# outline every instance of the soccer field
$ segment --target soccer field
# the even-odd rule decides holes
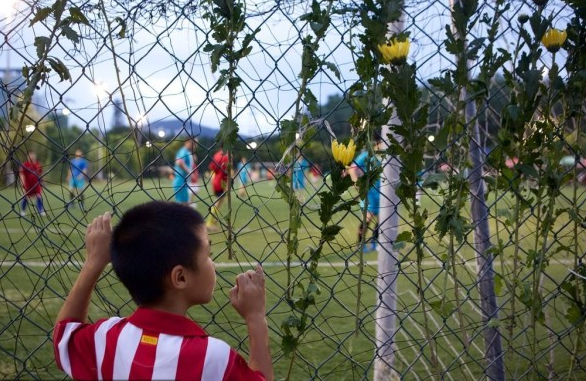
[[[375,252],[364,254],[365,270],[362,277],[360,301],[358,302],[359,256],[354,245],[360,212],[338,217],[344,228],[323,256],[320,267],[320,291],[315,306],[309,307],[310,322],[292,366],[289,357],[283,355],[281,347],[281,323],[292,313],[285,297],[288,278],[306,278],[307,249],[319,239],[316,190],[310,188],[299,196],[304,201],[299,254],[289,270],[286,265],[286,237],[289,211],[271,180],[254,184],[243,201],[234,197],[232,211],[236,238],[233,243],[236,259],[228,259],[225,230],[212,233],[212,255],[217,265],[218,282],[212,304],[191,308],[190,315],[211,333],[247,354],[246,330],[242,320],[229,305],[227,295],[236,274],[262,262],[267,274],[267,305],[276,378],[283,380],[291,367],[291,379],[355,380],[372,378],[373,368],[377,270]],[[93,182],[86,197],[87,215],[78,208],[65,209],[66,187],[51,184],[45,191],[47,216],[41,217],[30,209],[27,216],[21,218],[17,204],[19,190],[11,188],[0,192],[0,208],[3,212],[0,230],[1,259],[0,278],[0,379],[59,379],[63,377],[54,364],[51,343],[51,332],[53,320],[83,261],[83,235],[88,222],[105,211],[114,211],[114,222],[130,206],[152,199],[169,199],[172,195],[169,181],[145,180],[141,189],[134,180],[124,183]],[[395,345],[396,353],[395,370],[406,380],[427,380],[434,375],[425,327],[431,332],[438,356],[439,369],[445,380],[482,380],[485,363],[482,316],[475,284],[475,262],[469,247],[464,245],[458,250],[457,279],[442,260],[442,243],[434,241],[432,231],[422,266],[425,283],[426,323],[416,285],[417,267],[414,254],[405,248],[399,252]],[[556,375],[565,373],[577,338],[584,333],[575,330],[564,317],[567,308],[557,288],[572,266],[572,260],[561,254],[550,258],[543,283],[547,323],[532,331],[526,309],[517,306],[517,324],[509,333],[507,317],[511,312],[511,300],[505,287],[499,290],[500,318],[492,323],[500,326],[508,379],[522,379],[534,354],[543,359],[538,367],[547,375],[549,364]],[[99,283],[90,312],[91,320],[109,315],[130,313],[135,305],[109,268]],[[441,314],[429,306],[442,299],[454,305],[457,293],[460,313]],[[204,215],[212,198],[203,189],[196,207]],[[438,208],[431,195],[421,200],[432,217]],[[510,266],[510,256],[495,261],[495,268],[504,274]],[[579,367],[574,375],[577,380],[586,377],[584,369]],[[532,237],[531,225],[526,224],[521,235]],[[579,359],[585,355],[584,349],[578,349]],[[358,304],[358,332],[355,328]],[[223,204],[222,213],[227,213],[227,205]]]

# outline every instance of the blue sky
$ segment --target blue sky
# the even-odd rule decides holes
[[[55,75],[36,94],[58,112],[65,108],[71,111],[70,124],[108,129],[112,121],[111,99],[124,98],[133,122],[147,126],[154,121],[171,117],[188,118],[210,127],[217,127],[226,110],[226,91],[212,92],[218,74],[211,72],[208,54],[203,52],[208,23],[196,12],[179,19],[138,20],[125,39],[115,39],[113,47],[103,41],[106,34],[103,20],[96,18],[96,12],[89,17],[98,21],[89,28],[81,28],[82,42],[76,46],[65,38],[50,53],[63,60],[70,70],[73,80],[60,83]],[[237,120],[243,132],[251,136],[272,131],[280,119],[292,117],[299,83],[301,48],[299,38],[308,32],[297,18],[308,10],[304,4],[292,5],[288,8],[270,10],[273,3],[247,3],[249,14],[264,14],[248,18],[249,27],[261,29],[251,54],[239,64],[239,74],[244,81],[236,103]],[[416,62],[422,81],[440,74],[442,70],[452,66],[452,57],[443,50],[442,43],[445,38],[445,25],[450,23],[449,2],[408,2],[404,28],[411,32],[412,46],[409,61]],[[337,66],[342,75],[340,81],[327,69],[312,80],[311,89],[320,100],[325,101],[332,93],[341,93],[356,81],[351,44],[358,44],[357,39],[349,40],[348,30],[340,18],[333,23],[319,52]],[[3,44],[0,49],[0,65],[18,67],[36,60],[34,37],[49,33],[41,24],[29,29],[28,22],[32,17],[26,1],[16,0],[14,8],[4,8],[0,18],[0,28],[7,36],[10,46]],[[531,6],[521,2],[511,2],[512,10],[507,13],[510,23],[504,20],[501,25],[502,33],[498,43],[510,50],[516,41],[516,18],[519,12],[532,13]],[[556,26],[563,28],[568,20],[568,12],[562,9],[559,2],[551,2],[546,11],[556,13]],[[109,15],[111,20],[122,14],[123,10],[112,8]],[[481,11],[491,13],[491,2],[481,3]],[[559,63],[565,57],[561,54],[557,56]],[[544,67],[551,64],[545,56]],[[484,35],[480,27],[475,33]],[[116,62],[111,51],[116,51]]]

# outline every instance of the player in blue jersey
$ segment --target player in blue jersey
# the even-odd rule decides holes
[[[83,191],[86,185],[86,179],[89,179],[88,174],[88,161],[83,157],[83,153],[81,149],[77,149],[75,152],[75,157],[69,163],[68,181],[69,185],[70,201],[67,205],[68,208],[73,205],[73,200],[77,197],[81,209],[84,210],[84,198]]]
[[[239,195],[242,197],[246,195],[246,188],[249,183],[251,183],[251,179],[250,170],[251,172],[250,163],[246,158],[247,157],[242,157],[240,161],[237,166],[237,172],[239,177],[240,183],[240,187],[238,191]]]
[[[173,189],[176,202],[187,204],[189,201],[189,181],[193,168],[193,146],[194,140],[190,137],[188,137],[181,148],[176,152],[173,171],[174,175],[173,182]]]

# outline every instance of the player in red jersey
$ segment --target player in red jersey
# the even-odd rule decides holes
[[[212,230],[217,229],[216,222],[218,218],[220,208],[223,202],[227,186],[228,176],[229,176],[228,169],[229,158],[227,153],[224,153],[222,149],[219,149],[214,155],[209,165],[209,168],[212,173],[212,185],[213,191],[216,197],[216,200],[210,209],[210,214],[206,222],[206,227]]]
[[[27,160],[22,165],[19,172],[20,177],[24,192],[24,196],[21,203],[21,216],[26,216],[26,210],[29,199],[36,199],[37,209],[40,215],[44,216],[45,212],[42,199],[42,183],[41,185],[42,167],[38,161],[35,151],[29,151],[27,155]]]

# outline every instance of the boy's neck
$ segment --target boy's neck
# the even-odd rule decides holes
[[[190,306],[187,306],[175,299],[176,300],[163,300],[159,302],[152,304],[143,306],[146,308],[152,309],[183,316],[187,316],[187,312]]]

